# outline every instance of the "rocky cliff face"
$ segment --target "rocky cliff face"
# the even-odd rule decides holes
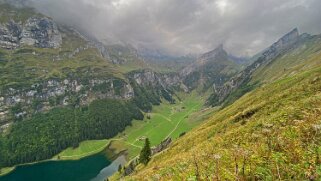
[[[76,106],[83,105],[87,105],[91,102],[96,99],[112,98],[113,99],[131,99],[134,95],[134,91],[130,84],[129,84],[123,80],[114,78],[95,79],[84,80],[76,79],[67,79],[61,80],[57,79],[53,79],[37,83],[25,88],[21,89],[10,88],[0,91],[0,126],[2,126],[12,118],[9,116],[14,116],[15,118],[26,117],[35,112],[45,111],[54,107],[71,105]]]
[[[151,103],[153,104],[157,104],[161,103],[160,98],[164,98],[168,101],[173,103],[175,101],[173,98],[174,93],[175,95],[175,91],[186,91],[187,93],[188,89],[184,85],[181,80],[181,79],[178,74],[174,73],[170,74],[163,74],[154,72],[151,70],[146,69],[142,70],[139,70],[131,72],[127,75],[128,79],[132,86],[136,88],[135,90],[145,95],[138,95],[145,97],[149,100],[155,100]]]
[[[181,84],[181,80],[178,74],[172,73],[174,74],[163,74],[157,73],[151,70],[145,69],[146,70],[141,70],[132,72],[128,75],[130,79],[131,78],[134,79],[136,83],[140,86],[148,86],[155,87],[160,86],[164,88],[164,89],[168,89],[174,87],[179,87]]]
[[[33,46],[43,48],[59,48],[62,43],[62,38],[57,26],[51,19],[44,17],[29,17],[25,23],[20,22],[16,22],[13,20],[8,21],[10,22],[0,24],[0,47],[6,49],[15,49],[23,45]]]
[[[26,87],[21,88],[7,87],[0,90],[0,127],[5,128],[10,120],[18,118],[24,118],[29,116],[36,112],[43,112],[58,106],[76,106],[87,105],[91,102],[96,99],[112,98],[113,99],[130,99],[134,98],[136,94],[133,87],[138,85],[139,89],[146,88],[150,91],[158,92],[157,96],[166,96],[172,97],[173,89],[178,89],[182,90],[186,89],[182,85],[180,77],[176,74],[161,74],[148,70],[142,70],[140,71],[135,71],[128,74],[126,80],[111,77],[109,78],[97,78],[85,79],[77,78],[55,79],[51,79],[36,83]]]
[[[251,79],[251,75],[260,67],[265,65],[272,61],[278,56],[290,49],[291,49],[300,38],[300,36],[297,27],[290,32],[285,35],[263,52],[261,56],[251,65],[232,78],[222,86],[214,84],[214,96],[216,100],[213,104],[214,105],[218,105],[222,103],[232,92],[249,81]]]
[[[39,78],[32,77],[30,81],[22,82],[15,82],[15,85],[10,84],[11,78],[8,84],[3,84],[0,88],[0,130],[6,128],[13,120],[18,119],[27,118],[37,112],[44,112],[56,107],[67,106],[72,106],[76,107],[90,104],[93,100],[106,98],[117,99],[135,99],[135,103],[139,104],[141,97],[137,96],[133,86],[139,91],[140,95],[146,99],[145,103],[153,99],[149,104],[155,104],[160,103],[162,97],[172,102],[172,89],[176,88],[180,88],[181,80],[178,74],[161,74],[149,70],[135,71],[126,75],[121,79],[116,77],[112,74],[92,72],[91,66],[95,67],[97,64],[89,62],[87,57],[83,56],[86,62],[88,67],[77,67],[76,65],[77,70],[71,70],[68,63],[66,68],[63,67],[57,70],[62,76],[43,76],[44,78]],[[0,14],[7,17],[0,20],[0,48],[5,49],[18,49],[15,51],[4,51],[9,58],[12,52],[18,52],[19,58],[25,55],[32,57],[32,61],[38,62],[38,53],[26,46],[31,46],[41,48],[62,48],[53,52],[49,50],[47,55],[45,50],[43,50],[42,59],[47,56],[44,61],[52,60],[59,66],[67,60],[77,57],[78,55],[87,50],[95,55],[100,52],[102,56],[116,64],[121,64],[138,57],[137,51],[133,48],[129,46],[108,46],[90,41],[75,30],[68,27],[60,26],[59,29],[54,21],[42,15],[37,14],[31,10],[29,14],[21,18],[21,10],[8,6],[0,6],[7,11]],[[76,45],[69,48],[61,47],[62,43],[62,37],[66,44]],[[25,70],[32,74],[36,68],[26,68],[22,66],[21,70]],[[10,77],[16,69],[12,68],[13,72],[7,71],[1,75]],[[151,107],[146,106],[144,110],[149,111]],[[43,74],[49,73],[44,67]],[[29,52],[21,54],[20,50]],[[91,51],[96,47],[99,51]],[[65,77],[63,78],[49,78],[51,77]],[[19,64],[24,64],[23,59]],[[12,60],[4,60],[5,63]],[[143,95],[150,93],[148,96]],[[69,73],[73,71],[77,73]]]
[[[10,49],[14,49],[18,47],[20,43],[22,29],[20,25],[12,21],[11,21],[6,24],[0,24],[0,46],[1,48]]]

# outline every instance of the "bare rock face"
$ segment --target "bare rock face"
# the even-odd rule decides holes
[[[17,89],[11,88],[0,90],[0,127],[4,124],[8,122],[9,110],[13,107],[17,105],[24,105],[28,106],[37,100],[41,102],[42,106],[39,106],[39,112],[52,108],[56,106],[64,106],[73,104],[82,105],[87,105],[94,100],[99,99],[111,98],[112,99],[130,99],[134,97],[134,91],[130,84],[126,83],[124,80],[112,78],[106,78],[104,79],[90,79],[88,82],[75,79],[63,79],[65,80],[54,79],[48,80],[34,84],[29,87],[26,87],[22,89]],[[22,116],[27,116],[33,112],[26,112],[21,110],[21,112],[17,112],[15,116],[17,117]],[[52,100],[56,103],[51,103]],[[74,102],[75,97],[77,101]]]
[[[18,47],[19,47],[21,37],[22,27],[21,25],[16,23],[12,21],[9,21],[6,25],[0,24],[0,48],[9,49],[14,49]]]
[[[62,38],[56,24],[51,20],[47,18],[43,18],[33,17],[34,18],[29,18],[24,26],[22,33],[22,38],[20,42],[22,44],[39,47],[42,48],[59,48],[62,42]]]
[[[152,155],[154,155],[161,152],[169,147],[170,144],[172,143],[172,139],[171,138],[167,138],[164,140],[158,145],[152,148],[151,147]]]
[[[163,74],[157,73],[151,70],[145,69],[146,70],[142,70],[134,72],[133,72],[129,75],[128,76],[129,78],[134,80],[139,86],[150,86],[155,88],[160,86],[161,87],[165,89],[168,89],[176,86],[179,87],[182,82],[181,81],[180,77],[176,73],[170,74]]]
[[[59,48],[62,43],[62,37],[58,29],[56,24],[50,19],[45,17],[31,17],[23,24],[20,22],[15,22],[12,20],[4,24],[0,24],[0,47],[7,49],[15,49],[23,45],[33,46],[41,48]]]

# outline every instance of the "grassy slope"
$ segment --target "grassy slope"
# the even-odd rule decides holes
[[[214,180],[218,178],[222,180],[248,179],[255,178],[263,180],[290,179],[301,180],[314,175],[320,180],[321,168],[321,161],[319,156],[321,152],[321,91],[321,68],[275,82],[257,89],[247,94],[233,104],[218,112],[204,124],[173,143],[171,148],[154,157],[147,167],[139,166],[139,171],[126,179],[131,180],[183,180],[200,178]],[[237,166],[238,172],[234,172]]]
[[[268,64],[262,64],[253,74],[249,83],[244,84],[235,91],[230,94],[227,98],[223,104],[224,106],[228,105],[232,103],[246,93],[265,83],[270,83],[277,80],[288,77],[293,76],[299,73],[304,71],[309,70],[315,67],[321,66],[321,35],[316,35],[311,37],[304,40],[301,39],[298,44],[284,55],[278,57]],[[258,55],[253,57],[253,59],[258,58],[259,53]]]
[[[37,15],[38,16],[43,17],[43,15],[33,12],[35,11],[31,8],[25,8],[19,9],[13,8],[7,4],[2,4],[0,1],[0,23],[6,23],[11,20],[15,20],[13,21],[19,22],[19,21],[23,23],[31,16]]]
[[[111,61],[118,61],[119,65],[115,65],[115,66],[118,70],[119,71],[123,73],[127,73],[134,70],[145,68],[150,68],[142,59],[142,58],[138,56],[136,50],[132,47],[129,45],[120,45],[114,44],[116,45],[107,45],[106,47]]]
[[[0,85],[4,86],[15,85],[20,85],[22,84],[36,82],[40,80],[51,78],[63,78],[67,77],[69,73],[78,74],[84,74],[87,76],[110,76],[123,77],[118,72],[115,67],[106,60],[101,57],[96,49],[90,48],[82,51],[71,58],[67,56],[77,48],[85,46],[85,43],[78,37],[70,32],[65,32],[66,36],[63,40],[63,45],[61,49],[43,49],[31,47],[25,47],[12,51],[0,50],[4,54],[2,58],[6,61],[1,62],[0,70],[1,70],[0,74],[1,78]],[[89,75],[86,74],[87,70],[91,70]],[[54,60],[61,56],[61,60]]]
[[[100,152],[106,148],[106,147],[110,142],[110,140],[87,140],[89,141],[84,141],[79,144],[79,147],[75,148],[70,147],[60,153],[53,158],[53,159],[68,160],[75,160],[80,159],[87,156]]]

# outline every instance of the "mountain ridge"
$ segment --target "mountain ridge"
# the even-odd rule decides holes
[[[225,100],[230,94],[241,86],[247,83],[251,78],[251,76],[255,70],[256,70],[261,66],[268,64],[272,61],[278,56],[282,55],[282,53],[286,53],[288,51],[297,43],[300,38],[299,33],[297,28],[295,28],[283,36],[277,41],[274,43],[261,54],[262,55],[257,58],[257,60],[247,67],[242,71],[232,78],[222,86],[219,86],[215,85],[214,92],[211,96],[210,100],[208,101],[212,106],[218,105],[224,102]]]

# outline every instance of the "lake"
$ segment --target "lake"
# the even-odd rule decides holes
[[[125,165],[126,161],[124,156],[120,156],[112,162],[102,153],[99,153],[79,160],[51,161],[47,161],[39,163],[27,165],[18,166],[14,171],[2,177],[0,177],[0,181],[75,181],[104,181],[107,177],[111,175],[118,170],[119,164]]]

